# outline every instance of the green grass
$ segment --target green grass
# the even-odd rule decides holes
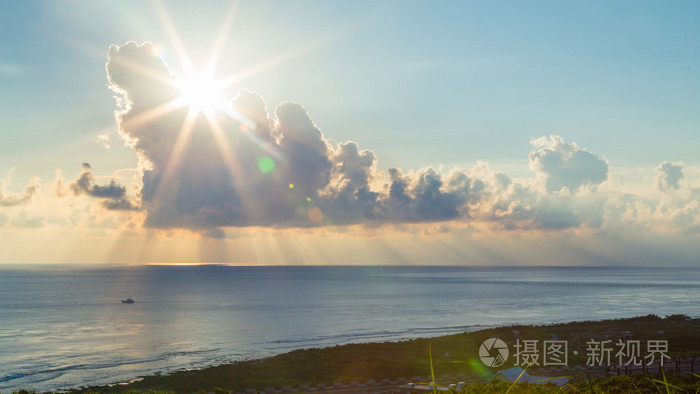
[[[524,393],[528,394],[545,393],[604,393],[608,394],[623,393],[700,393],[700,376],[696,375],[668,376],[664,375],[654,376],[647,374],[640,374],[617,376],[606,378],[592,378],[584,373],[579,375],[569,383],[563,386],[556,386],[552,384],[544,384],[510,383],[503,381],[496,381],[485,383],[475,383],[469,384],[459,391],[452,391],[452,394],[467,394]],[[180,390],[152,390],[140,391],[132,389],[118,391],[124,394],[174,394]],[[204,393],[225,394],[233,392],[219,387],[211,389],[200,388],[191,392],[198,393]],[[91,390],[84,393],[89,394],[95,394],[109,392],[104,390]],[[32,391],[20,390],[12,393],[21,394],[37,394]]]

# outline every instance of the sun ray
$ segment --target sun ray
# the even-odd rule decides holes
[[[154,0],[153,3],[156,10],[156,13],[164,27],[169,38],[172,41],[176,55],[182,67],[183,71],[186,75],[194,72],[194,67],[185,49],[169,14],[162,0]]]
[[[118,64],[137,73],[150,78],[154,80],[168,85],[172,85],[172,77],[169,75],[164,75],[161,73],[154,71],[153,69],[123,58],[118,58]],[[154,49],[154,56],[158,54]]]
[[[208,61],[205,67],[204,72],[205,75],[213,75],[218,64],[230,31],[240,2],[238,1],[233,1],[229,7],[225,16],[213,47]]]
[[[255,133],[247,132],[243,132],[244,136],[266,151],[270,155],[279,160],[283,159],[281,153],[270,143],[259,138]],[[227,106],[223,112],[223,114],[247,127],[251,130],[254,130],[256,126],[256,122],[232,108]]]
[[[335,40],[335,36],[330,36],[293,49],[280,54],[271,59],[248,68],[240,72],[231,75],[227,77],[222,78],[221,82],[224,87],[229,87],[258,75],[264,72],[284,64],[301,56],[310,53],[328,45]]]
[[[121,122],[122,127],[126,129],[131,128],[138,127],[146,123],[152,122],[158,118],[166,115],[176,109],[181,107],[177,100],[173,100],[132,116],[130,112],[128,117],[122,119]]]
[[[253,120],[242,114],[229,106],[224,109],[223,113],[232,119],[246,126],[252,130],[256,128],[256,122]]]
[[[211,131],[217,143],[216,144],[220,151],[222,159],[223,159],[233,182],[245,182],[245,177],[243,172],[239,163],[236,163],[234,155],[226,138],[225,133],[219,122],[212,116],[206,116],[207,121]]]
[[[216,145],[220,152],[220,156],[224,162],[229,175],[231,184],[235,187],[245,187],[249,180],[238,158],[233,153],[229,141],[227,140],[225,131],[215,116],[206,116],[209,128],[216,142]],[[246,211],[250,206],[251,202],[244,199],[241,202],[241,210]]]
[[[173,86],[180,90],[182,95],[178,100],[178,105],[195,107],[199,112],[222,111],[226,108],[224,100],[220,98],[224,90],[240,82],[306,54],[317,50],[328,45],[342,36],[345,29],[341,29],[335,34],[327,36],[283,53],[271,59],[242,71],[220,79],[214,79],[213,75],[219,61],[238,9],[239,2],[235,1],[231,3],[224,17],[207,63],[203,70],[196,70],[181,40],[170,15],[162,0],[154,0],[153,3],[157,14],[166,32],[174,47],[174,51],[183,71],[182,78],[168,82]],[[229,116],[242,122],[250,127],[254,127],[254,122],[242,118],[240,114],[228,112]]]
[[[176,140],[167,162],[166,168],[163,171],[154,196],[154,201],[159,201],[163,198],[171,179],[174,175],[188,141],[192,133],[197,116],[193,111],[188,111],[187,115],[179,132]]]

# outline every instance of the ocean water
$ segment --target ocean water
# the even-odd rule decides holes
[[[96,270],[0,270],[0,391],[7,392],[20,387],[43,391],[131,380],[141,375],[202,367],[277,354],[295,349],[358,342],[384,341],[435,336],[501,325],[547,323],[637,316],[654,313],[661,316],[680,313],[700,317],[700,268],[636,268],[508,267],[486,268],[462,267],[278,267],[178,266],[147,266]],[[121,304],[120,299],[135,298],[136,304]]]

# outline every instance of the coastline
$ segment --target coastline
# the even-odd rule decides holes
[[[519,340],[543,341],[550,340],[567,341],[569,351],[578,353],[569,357],[566,366],[548,367],[532,366],[528,372],[551,376],[586,369],[587,360],[586,342],[593,339],[599,341],[619,341],[625,338],[632,341],[668,341],[667,355],[672,360],[700,358],[700,318],[693,318],[683,315],[674,315],[663,318],[653,315],[632,318],[594,321],[582,321],[533,326],[529,325],[505,326],[464,333],[402,341],[338,345],[330,347],[301,349],[262,359],[236,362],[195,370],[180,371],[165,375],[144,376],[127,384],[117,384],[71,389],[78,392],[119,392],[129,389],[144,391],[157,389],[179,392],[213,391],[217,389],[233,392],[291,391],[293,386],[299,391],[320,391],[324,388],[341,387],[348,384],[369,381],[394,383],[430,376],[430,364],[429,347],[432,351],[435,375],[443,379],[460,378],[473,381],[514,365],[512,358],[500,368],[489,368],[479,361],[479,345],[488,338],[500,338],[511,346]],[[694,371],[700,374],[700,362]]]

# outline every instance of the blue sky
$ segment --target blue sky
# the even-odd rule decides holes
[[[530,139],[553,132],[604,155],[618,165],[643,165],[664,160],[694,161],[700,113],[695,110],[700,99],[700,36],[694,15],[700,11],[694,1],[660,5],[656,2],[583,2],[579,3],[543,2],[524,3],[456,2],[442,4],[403,2],[242,2],[218,72],[228,74],[330,36],[338,37],[317,49],[270,70],[241,86],[260,92],[272,107],[288,99],[304,104],[324,132],[339,140],[352,139],[381,153],[380,165],[418,167],[440,163],[472,163],[478,160],[521,162]],[[10,129],[21,131],[3,139],[2,157],[9,152],[45,151],[35,141],[47,141],[47,147],[67,146],[110,125],[113,102],[105,87],[104,56],[110,44],[150,41],[168,51],[172,44],[150,2],[26,2],[6,5],[1,29],[3,70],[3,116]],[[191,3],[165,2],[184,44],[194,58],[207,56],[229,4],[225,2]],[[23,171],[23,164],[4,160],[2,164]]]
[[[115,103],[104,68],[110,45],[122,45],[129,41],[152,43],[172,71],[183,74],[174,30],[195,67],[203,67],[222,29],[228,11],[233,11],[216,74],[222,77],[251,69],[255,72],[226,89],[228,98],[244,88],[260,93],[272,115],[279,104],[290,100],[301,104],[331,145],[353,140],[377,156],[376,168],[384,172],[394,167],[417,172],[424,168],[473,168],[479,161],[487,162],[491,171],[503,171],[514,179],[542,179],[555,176],[545,168],[538,174],[528,154],[538,149],[530,141],[549,135],[561,136],[565,148],[573,143],[608,163],[607,183],[594,183],[602,187],[662,200],[655,184],[661,162],[681,163],[687,195],[677,209],[693,202],[694,181],[697,177],[700,115],[700,28],[697,23],[698,2],[497,2],[357,1],[255,1],[198,3],[167,1],[27,1],[7,3],[0,18],[0,103],[4,125],[0,141],[0,174],[13,169],[5,193],[20,193],[31,177],[38,176],[47,195],[58,168],[66,178],[75,178],[84,162],[89,163],[101,184],[116,178],[130,190],[128,171],[135,172],[140,159],[120,139],[114,116]],[[31,203],[4,214],[8,218],[33,214]],[[97,137],[107,134],[111,149],[105,149]],[[587,186],[585,176],[573,184]],[[552,139],[543,146],[556,146]]]

